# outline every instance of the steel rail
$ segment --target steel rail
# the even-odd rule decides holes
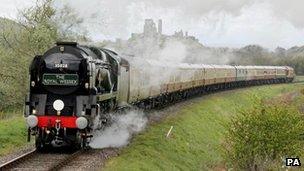
[[[36,153],[36,149],[34,149],[17,157],[7,162],[4,162],[6,163],[0,165],[0,171],[5,170],[12,167],[13,165],[22,161],[30,157],[34,154]]]

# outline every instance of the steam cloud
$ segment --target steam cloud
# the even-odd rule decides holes
[[[96,130],[93,135],[93,138],[89,145],[93,148],[119,147],[121,147],[127,145],[132,135],[141,131],[144,129],[148,121],[143,112],[138,110],[133,110],[123,114],[112,114],[113,123],[108,127],[103,130]]]

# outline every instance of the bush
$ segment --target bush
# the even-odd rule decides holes
[[[268,168],[276,162],[276,167],[280,167],[283,165],[282,158],[287,157],[300,157],[304,154],[303,148],[304,142],[301,138],[301,134],[303,134],[304,126],[304,122],[303,117],[298,110],[289,106],[282,104],[264,104],[260,103],[255,105],[253,109],[248,111],[240,111],[239,114],[234,117],[228,126],[228,131],[226,137],[226,151],[225,156],[229,164],[236,169],[252,170],[261,169],[275,169],[273,168]]]

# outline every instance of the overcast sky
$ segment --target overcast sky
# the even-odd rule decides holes
[[[280,46],[287,48],[297,45],[299,46],[304,45],[304,12],[303,8],[304,4],[304,0],[202,0],[155,0],[151,1],[145,0],[70,0],[69,3],[85,20],[86,26],[92,36],[96,40],[121,38],[125,39],[129,37],[132,32],[142,32],[142,26],[145,18],[159,19],[163,19],[163,33],[172,35],[174,31],[182,29],[197,37],[203,45],[212,46],[217,46],[240,47],[249,44],[258,44],[271,49]],[[17,9],[31,5],[36,1],[30,0],[0,0],[0,16],[16,18]],[[61,6],[65,1],[56,0],[56,5]]]

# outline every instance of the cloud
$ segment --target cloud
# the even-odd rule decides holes
[[[304,3],[304,1],[302,0],[294,0],[290,1],[284,0],[273,0],[271,1],[259,0],[259,2],[265,2],[269,4],[274,12],[275,15],[282,19],[287,20],[295,26],[298,27],[303,28],[304,26],[304,18],[302,17],[304,13],[303,9]]]
[[[132,32],[142,32],[143,23],[145,18],[159,19],[163,19],[163,32],[166,34],[172,34],[177,30],[183,29],[188,31],[199,39],[201,43],[211,46],[222,46],[239,47],[248,44],[260,44],[269,48],[273,48],[279,45],[287,48],[296,45],[303,45],[304,24],[303,11],[304,0],[294,0],[290,1],[282,0],[186,0],[110,0],[93,0],[87,1],[83,0],[63,1],[55,0],[57,6],[67,3],[79,13],[79,15],[85,19],[85,25],[88,29],[92,38],[97,40],[121,38],[125,39],[129,37]],[[10,15],[14,16],[17,8],[27,6],[36,1],[6,0],[0,0],[1,5],[0,10],[0,15],[5,16]]]
[[[18,10],[21,6],[22,8],[31,6],[36,2],[33,0],[26,0],[28,1],[20,0],[0,0],[0,5],[1,3],[0,10],[0,17],[14,18],[18,18],[17,17]]]
[[[250,44],[260,44],[269,48],[274,48],[277,46],[289,47],[303,44],[302,38],[304,33],[303,29],[304,25],[304,18],[301,17],[304,13],[301,7],[304,3],[300,0],[289,1],[281,0],[273,0],[269,1],[261,0],[190,0],[157,0],[153,1],[137,0],[121,0],[103,1],[91,0],[89,4],[82,0],[76,0],[70,4],[85,17],[89,16],[95,13],[97,17],[88,22],[88,27],[93,28],[91,34],[96,39],[103,39],[128,38],[132,32],[141,32],[144,19],[149,18],[156,20],[160,18],[163,19],[163,32],[167,34],[171,34],[180,29],[187,30],[191,34],[196,36],[204,44],[211,46],[223,46],[238,47]],[[104,21],[99,25],[93,21]]]
[[[193,32],[198,33],[198,37],[205,40],[209,45],[214,46],[227,46],[237,47],[244,46],[248,44],[258,44],[272,49],[278,46],[289,47],[303,44],[303,40],[300,38],[304,36],[304,31],[302,27],[298,27],[291,21],[286,18],[281,17],[273,10],[273,6],[268,3],[264,3],[258,2],[249,6],[245,6],[240,10],[239,15],[234,15],[227,13],[223,12],[215,13],[212,12],[205,16],[203,18],[196,28]]]

